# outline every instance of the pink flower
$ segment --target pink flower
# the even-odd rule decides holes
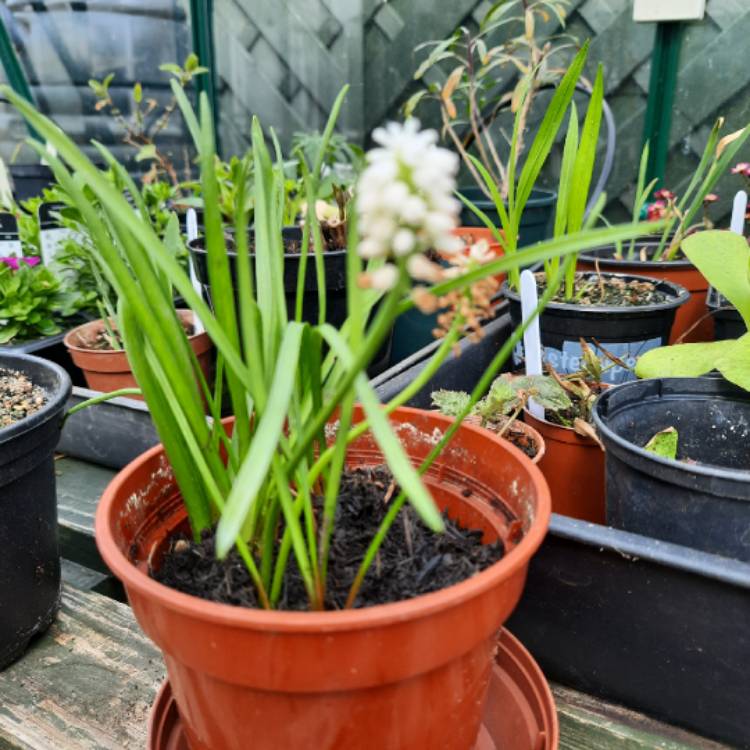
[[[662,189],[655,192],[654,196],[657,201],[662,201],[667,202],[674,201],[676,195],[670,191],[666,189]]]
[[[21,258],[13,256],[7,257],[0,257],[0,262],[4,263],[12,269],[16,271],[19,270],[21,260],[22,261],[31,267],[38,265],[42,260],[38,257],[25,257]]]
[[[658,220],[662,218],[666,215],[666,204],[662,201],[656,201],[648,206],[647,215],[647,220],[652,221]]]
[[[741,174],[745,176],[750,176],[750,163],[742,162],[734,166],[731,170],[731,174]]]
[[[713,193],[710,193],[705,196],[703,203],[706,204],[715,202],[719,200],[719,196],[718,195]]]

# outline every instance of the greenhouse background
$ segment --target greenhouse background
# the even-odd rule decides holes
[[[364,145],[372,129],[398,113],[418,85],[412,78],[422,55],[414,49],[423,42],[445,37],[461,23],[473,28],[492,4],[486,0],[430,0],[215,0],[210,13],[214,33],[215,67],[222,151],[228,155],[246,148],[251,115],[257,114],[265,125],[273,127],[286,147],[295,132],[321,129],[340,88],[348,82],[352,87],[338,126],[350,140]],[[116,125],[94,109],[96,101],[87,81],[115,73],[112,89],[115,101],[127,108],[133,83],[141,82],[147,95],[163,101],[168,98],[168,74],[159,72],[159,64],[184,60],[192,45],[187,0],[100,0],[36,3],[6,0],[0,7],[38,102],[78,143],[87,144],[92,137],[112,145],[119,158],[132,158],[132,150],[121,144]],[[750,8],[741,0],[708,0],[705,20],[698,24],[679,24],[679,54],[664,186],[678,193],[692,174],[716,117],[726,117],[728,133],[743,125],[749,115],[750,68],[741,54],[750,36]],[[633,0],[572,0],[565,31],[577,40],[593,39],[587,71],[591,77],[599,60],[605,64],[606,96],[616,118],[617,142],[614,164],[607,186],[609,219],[625,219],[632,201],[634,174],[642,145],[657,24],[633,24]],[[0,155],[10,158],[26,130],[8,106],[0,108]],[[717,187],[722,201],[713,209],[717,220],[729,214],[731,193],[741,185],[728,176]],[[178,146],[188,141],[175,118],[164,137]],[[558,21],[550,17],[547,34],[560,32]],[[419,114],[430,124],[440,124],[427,110]],[[32,157],[21,153],[16,161]],[[720,71],[722,84],[714,85]]]

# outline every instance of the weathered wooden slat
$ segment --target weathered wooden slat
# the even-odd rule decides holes
[[[145,747],[148,715],[155,693],[164,676],[163,663],[158,652],[139,630],[128,607],[96,594],[80,591],[66,584],[60,615],[47,633],[36,641],[24,658],[0,674],[0,750],[135,750]],[[657,722],[635,713],[559,686],[553,687],[561,723],[561,750],[722,750],[722,746]]]
[[[651,750],[655,748],[662,750],[730,750],[727,746],[705,739],[671,726],[664,724],[622,707],[600,701],[592,697],[555,684],[553,691],[558,709],[561,732],[560,750]]]
[[[61,552],[63,557],[95,570],[108,572],[97,551],[94,539],[94,516],[99,499],[103,491],[115,473],[113,470],[69,458],[61,458],[56,461],[58,510],[58,517]]]
[[[0,674],[0,749],[11,750],[141,750],[145,747],[148,715],[155,693],[165,674],[160,654],[140,631],[128,606],[95,594],[65,586],[60,615],[48,632],[37,640],[23,658]]]

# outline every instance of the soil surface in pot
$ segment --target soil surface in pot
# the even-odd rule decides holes
[[[524,454],[533,459],[537,455],[539,447],[530,435],[526,432],[512,424],[502,435],[502,438],[508,441],[521,450]],[[505,422],[490,422],[485,426],[489,429],[498,434],[505,428]]]
[[[124,348],[124,344],[120,335],[115,327],[111,327],[111,332],[117,340],[118,347],[113,346],[112,336],[106,328],[102,327],[92,332],[78,333],[75,340],[75,345],[84,349],[96,351],[115,351]],[[181,321],[183,329],[188,337],[194,335],[194,327],[191,321],[182,319]]]
[[[657,289],[656,285],[649,281],[643,281],[632,279],[624,279],[608,276],[601,276],[595,273],[581,273],[576,275],[573,300],[566,299],[564,289],[560,289],[552,301],[560,303],[568,303],[586,306],[636,307],[663,303],[669,299],[667,294]],[[537,274],[538,285],[543,289],[546,283],[544,274]]]
[[[0,428],[7,427],[33,414],[41,409],[47,401],[45,392],[41,387],[34,385],[28,377],[22,373],[0,368]]]
[[[444,515],[446,533],[434,534],[423,523],[407,503],[391,528],[364,582],[355,604],[357,608],[400,601],[445,588],[469,578],[494,564],[505,554],[502,543],[482,544],[482,531],[465,529]],[[328,567],[327,609],[343,609],[349,589],[367,549],[388,509],[388,501],[398,495],[388,468],[380,466],[347,470],[342,477]],[[216,558],[213,531],[205,532],[199,544],[185,537],[173,541],[158,570],[150,573],[156,580],[179,591],[216,602],[256,608],[260,606],[252,580],[239,554],[234,550],[222,561]],[[309,610],[308,599],[292,553],[287,569],[279,609],[290,611]],[[318,498],[317,509],[321,508],[322,500]]]

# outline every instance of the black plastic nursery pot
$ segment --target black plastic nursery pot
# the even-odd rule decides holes
[[[540,332],[544,358],[560,373],[576,372],[581,366],[581,337],[591,344],[594,338],[611,354],[619,358],[630,367],[634,367],[638,357],[650,350],[668,344],[677,309],[688,301],[690,294],[684,287],[666,280],[627,274],[606,274],[601,277],[653,282],[657,291],[663,292],[668,298],[661,303],[625,307],[596,305],[580,305],[556,302],[549,303],[540,317]],[[608,368],[601,379],[608,384],[617,384],[636,378],[631,370],[613,363],[599,351],[601,362]],[[510,288],[506,282],[503,286],[503,292],[510,302],[510,314],[514,327],[521,323],[521,307],[519,294]],[[514,364],[519,368],[523,362],[523,348],[520,344],[514,353]]]
[[[527,246],[548,239],[551,235],[552,219],[558,195],[552,191],[533,189],[521,218],[519,233],[519,246]],[[493,202],[487,198],[480,187],[462,187],[458,191],[486,214],[496,227],[501,227],[500,218]],[[461,225],[466,226],[484,226],[480,219],[468,208],[464,208],[461,214]]]
[[[52,623],[59,604],[60,588],[60,565],[58,549],[57,510],[54,455],[61,428],[61,416],[71,389],[70,379],[65,371],[57,365],[36,357],[1,354],[0,368],[22,372],[47,394],[47,402],[40,411],[0,431],[0,581],[0,669],[4,668],[22,655],[33,636],[42,632]]]
[[[328,251],[323,254],[327,296],[326,318],[328,322],[337,327],[346,319],[346,249]],[[319,311],[318,300],[318,289],[315,259],[313,253],[308,253],[304,287],[303,314],[304,320],[317,323]],[[296,251],[286,251],[284,257],[284,285],[289,310],[294,310],[302,254]],[[209,291],[209,282],[207,262],[207,253],[203,245],[203,238],[189,242],[189,250],[194,263],[196,274],[207,296]],[[302,244],[302,230],[297,227],[286,227],[281,231],[285,247],[290,243]],[[236,254],[232,249],[227,249],[232,278],[236,290]]]
[[[708,292],[707,303],[707,308],[712,313],[712,317],[714,321],[715,337],[716,340],[731,340],[736,339],[747,333],[747,328],[741,316],[735,307],[713,289]]]
[[[339,327],[347,318],[346,263],[347,249],[333,250],[323,253],[325,273],[326,297],[326,321],[335,327]],[[307,257],[302,314],[303,320],[314,324],[318,323],[319,311],[318,288],[315,257],[310,251]],[[300,270],[301,254],[297,251],[284,253],[284,285],[288,311],[294,311],[296,302],[297,287]],[[204,297],[210,303],[207,261],[207,253],[203,245],[203,238],[187,243],[192,258],[197,276],[204,289]],[[387,368],[390,358],[390,337],[376,356],[370,370],[373,374]],[[286,227],[281,231],[285,246],[291,243],[302,244],[302,229],[297,227]],[[236,270],[236,253],[228,249],[233,286],[237,289]]]
[[[81,370],[74,364],[67,348],[64,344],[63,340],[68,331],[86,320],[82,318],[77,319],[64,330],[57,334],[50,336],[29,340],[0,345],[0,355],[32,355],[52,362],[63,368],[70,376],[73,385],[85,385],[85,381]]]
[[[690,299],[677,310],[670,343],[677,343],[678,339],[682,342],[689,343],[714,340],[714,329],[713,316],[708,315],[707,302],[708,282],[686,257],[680,257],[674,260],[664,260],[656,261],[652,259],[659,247],[659,243],[652,238],[635,242],[635,259],[616,258],[617,248],[613,245],[582,253],[578,260],[578,269],[585,271],[601,271],[619,273],[632,273],[662,279],[676,283],[686,288],[690,293]],[[629,247],[628,243],[623,243],[622,253],[627,254]]]
[[[42,191],[52,185],[54,181],[54,175],[52,171],[48,166],[40,164],[15,164],[10,166],[10,171],[13,182],[13,192],[15,200],[19,202],[41,195]]]
[[[750,394],[719,377],[644,380],[631,383],[603,394],[596,403],[594,413],[597,428],[606,447],[607,522],[611,526],[750,563],[750,462],[747,448],[750,437]],[[678,433],[677,460],[661,457],[642,448],[654,434],[672,426]]]

